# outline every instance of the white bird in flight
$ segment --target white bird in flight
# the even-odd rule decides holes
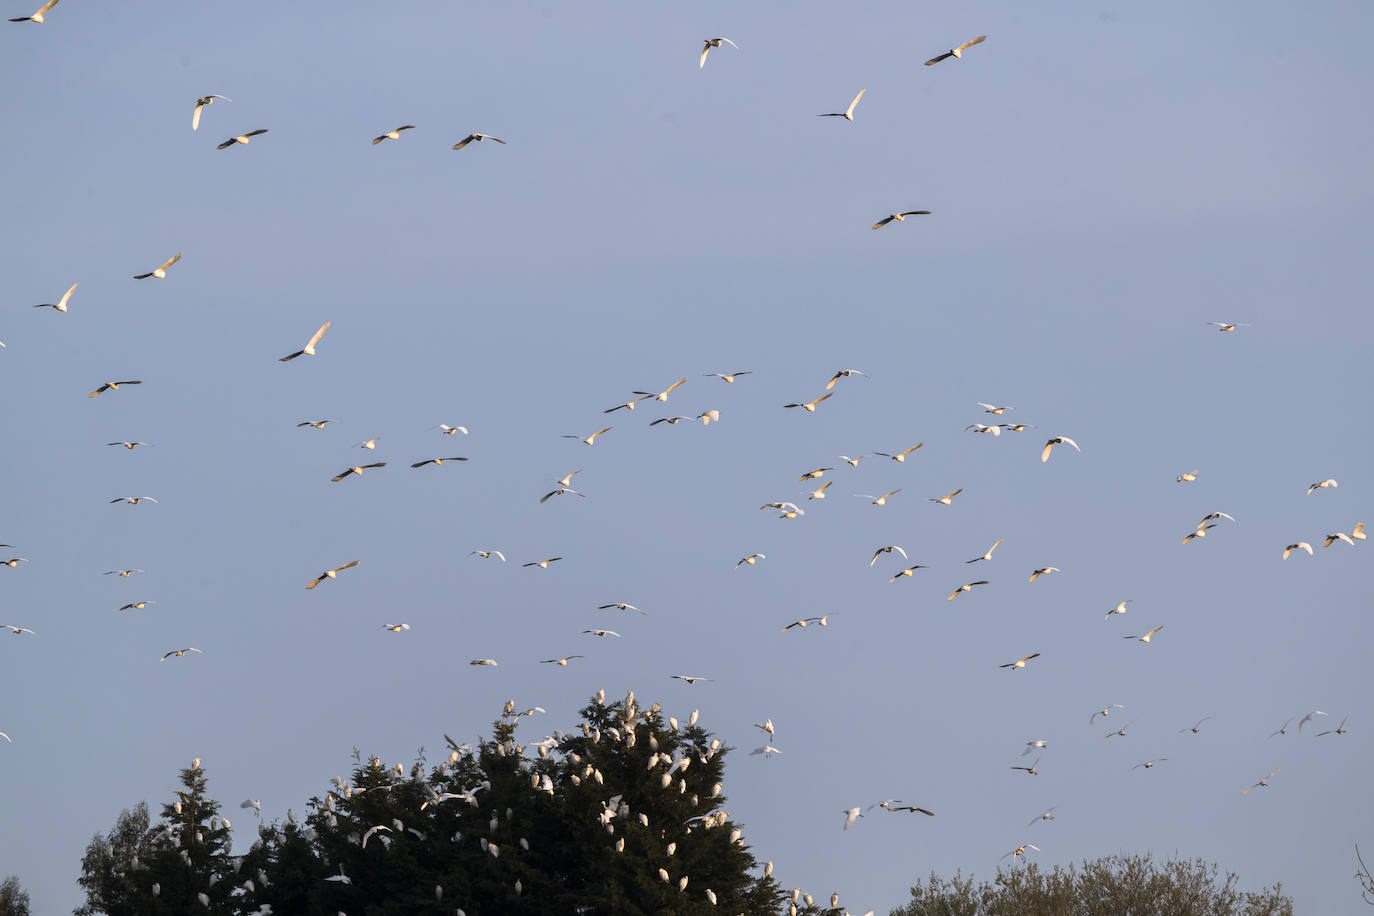
[[[786,408],[795,408],[799,407],[810,413],[814,413],[817,405],[832,396],[834,392],[829,392],[808,402],[800,403],[790,403],[783,405]]]
[[[145,600],[126,604],[118,609],[120,612],[131,609],[142,609],[151,604],[156,604],[156,602]]]
[[[1027,826],[1033,826],[1036,822],[1053,820],[1054,816],[1053,812],[1057,806],[1050,808],[1038,815],[1029,822]]]
[[[371,140],[371,145],[379,145],[382,141],[390,139],[394,140],[399,139],[400,133],[405,130],[414,129],[415,125],[403,125],[376,137]]]
[[[486,140],[491,140],[506,146],[506,141],[493,136],[480,133],[472,133],[452,147],[453,150],[460,150],[472,142],[482,142]]]
[[[867,377],[867,374],[861,370],[853,369],[839,369],[831,378],[827,383],[826,390],[829,392],[840,378],[845,378],[857,375]]]
[[[1288,559],[1291,553],[1295,550],[1305,550],[1310,555],[1314,554],[1310,543],[1302,541],[1288,545],[1284,550],[1282,556],[1284,560]]]
[[[15,569],[20,562],[29,562],[28,558],[17,557],[13,557],[6,560],[0,560],[0,566],[3,566]]]
[[[641,609],[631,604],[620,602],[622,603],[614,603],[598,606],[598,609],[617,609],[623,611],[628,611],[632,610],[640,613],[646,616],[645,612]]]
[[[1202,723],[1209,720],[1212,716],[1207,716],[1198,720],[1195,725],[1189,728],[1180,729],[1179,733],[1189,732],[1187,733],[1198,734],[1200,731],[1200,727]]]
[[[540,663],[551,664],[555,664],[561,667],[566,667],[569,661],[573,659],[584,658],[584,656],[578,655],[571,655],[553,659],[541,660]]]
[[[1094,724],[1096,718],[1100,716],[1102,717],[1106,717],[1110,715],[1110,710],[1114,708],[1126,708],[1121,704],[1110,704],[1109,706],[1095,712],[1090,717],[1090,725]]]
[[[103,573],[103,575],[109,575],[114,574],[126,578],[132,574],[145,572],[145,570],[133,568],[135,569],[129,569],[113,570]]]
[[[217,150],[223,150],[228,148],[237,144],[245,145],[250,143],[252,137],[261,135],[267,133],[269,129],[258,129],[243,134],[232,137],[217,145]]]
[[[150,443],[139,441],[119,441],[106,443],[109,446],[122,446],[129,450],[133,449],[140,445],[147,446],[151,445]]]
[[[608,637],[613,637],[620,638],[621,634],[613,630],[601,629],[587,629],[582,631],[583,634],[588,634],[603,638]]]
[[[890,545],[876,549],[870,562],[870,568],[875,564],[879,556],[885,553],[891,553],[894,551],[901,554],[904,559],[910,559],[904,549],[897,545]]]
[[[974,586],[989,584],[988,580],[980,580],[964,584],[957,588],[947,599],[951,601],[961,593],[971,591]]]
[[[965,431],[973,431],[977,433],[984,434],[990,433],[995,437],[1000,437],[1002,429],[1002,425],[988,425],[980,423],[975,423],[965,427]]]
[[[158,267],[153,271],[144,274],[132,276],[138,280],[149,278],[165,279],[168,269],[179,261],[183,255],[179,251],[178,253]]]
[[[1331,488],[1338,488],[1337,480],[1329,478],[1310,485],[1307,491],[1308,495],[1309,495],[1318,489]]]
[[[331,478],[332,482],[338,482],[347,477],[353,475],[361,475],[365,469],[374,468],[378,468],[387,466],[387,462],[376,462],[374,463],[351,467]]]
[[[1126,636],[1121,638],[1137,640],[1143,643],[1149,643],[1152,636],[1164,628],[1164,625],[1160,625],[1150,630],[1145,634],[1140,636]]]
[[[699,681],[710,681],[714,679],[708,677],[681,675],[676,674],[670,676],[670,678],[683,680],[689,685],[693,685]]]
[[[1126,606],[1133,601],[1129,599],[1119,603],[1116,607],[1107,612],[1104,619],[1110,619],[1111,616],[1115,615],[1119,615],[1127,613]]]
[[[60,0],[48,0],[42,7],[30,16],[10,19],[11,22],[30,22],[41,23],[45,21],[45,14],[51,10]]]
[[[1038,763],[1041,758],[1038,755],[1029,767],[1017,766],[1010,767],[1010,769],[1023,771],[1028,773],[1028,775],[1038,775]]]
[[[1014,862],[1017,857],[1026,857],[1028,848],[1030,850],[1040,851],[1039,847],[1028,843],[1019,845],[1016,849],[1001,858],[1012,857]]]
[[[1206,324],[1216,326],[1220,332],[1230,332],[1240,327],[1250,326],[1248,323],[1233,323],[1217,321],[1210,321]]]
[[[468,665],[473,666],[498,666],[498,662],[494,659],[491,658],[471,659]]]
[[[398,632],[407,631],[410,629],[410,625],[406,623],[399,624],[391,624],[381,625],[380,628],[391,632]]]
[[[809,624],[814,622],[823,627],[828,626],[828,618],[833,615],[829,614],[819,617],[809,617],[800,619],[783,627],[781,631],[784,632],[794,628],[806,628]]]
[[[1348,715],[1342,718],[1340,725],[1337,728],[1317,733],[1317,737],[1323,736],[1329,734],[1343,735],[1347,733],[1346,722],[1348,719]]]
[[[1268,780],[1270,779],[1280,771],[1281,768],[1273,771],[1254,784],[1242,791],[1242,796],[1255,788],[1264,787],[1268,787],[1269,783]]]
[[[338,573],[342,571],[359,565],[360,561],[355,560],[336,568],[330,569],[322,573],[305,587],[308,590],[314,589],[319,584],[327,579],[335,579]]]
[[[124,385],[138,385],[142,384],[141,380],[125,380],[127,381],[110,382],[106,382],[88,395],[88,398],[93,398],[98,396],[108,390],[117,390]]]
[[[871,229],[875,230],[884,226],[893,221],[899,221],[904,222],[907,216],[918,215],[930,215],[932,211],[926,210],[916,210],[897,213],[892,213],[872,225]]]
[[[522,564],[522,567],[537,567],[543,569],[547,569],[549,564],[563,559],[562,557],[553,557],[539,561],[533,561]]]
[[[666,402],[669,393],[687,382],[688,378],[683,377],[661,392],[657,393],[638,391],[632,393],[661,402]]]
[[[1041,653],[1033,653],[1014,662],[999,665],[999,668],[1016,669],[1024,669],[1029,661],[1039,657]]]
[[[314,334],[303,348],[287,356],[280,358],[279,361],[286,362],[301,356],[315,356],[315,346],[329,329],[331,322],[326,321]]]
[[[855,108],[865,93],[866,87],[858,92],[844,112],[822,114],[817,116],[826,117],[841,117],[851,122],[854,122],[853,113]]]
[[[119,497],[108,501],[111,504],[122,502],[132,505],[137,505],[141,502],[146,501],[154,503],[158,502],[155,498],[148,496],[133,496],[131,497]]]
[[[468,457],[454,456],[449,457],[438,457],[421,460],[410,465],[411,468],[417,468],[432,464],[438,466],[442,465],[446,461],[468,461]]]
[[[885,506],[888,498],[901,492],[902,488],[898,488],[876,497],[871,494],[856,494],[856,497],[863,498],[868,498],[872,500],[871,504],[875,506],[881,507]]]
[[[193,131],[197,130],[200,121],[202,109],[207,106],[212,105],[216,100],[233,101],[223,95],[215,94],[211,94],[197,99],[193,111],[193,119],[192,117]]]
[[[733,383],[737,377],[749,374],[753,374],[752,371],[744,370],[727,373],[705,373],[703,377],[716,377],[721,379],[728,383]]]
[[[751,751],[750,756],[764,755],[766,759],[773,754],[781,755],[784,751],[771,745],[766,745],[755,749]]]
[[[1053,448],[1057,444],[1068,444],[1075,448],[1076,451],[1082,451],[1072,439],[1062,436],[1055,436],[1048,440],[1042,451],[1042,463],[1047,462]]]
[[[737,562],[736,568],[744,564],[755,565],[758,560],[767,558],[765,554],[760,553],[756,553],[741,559]]]
[[[986,40],[987,35],[981,35],[955,48],[953,48],[926,61],[924,66],[930,66],[938,63],[950,57],[958,59],[962,59],[962,52],[973,46],[981,43]]]
[[[959,488],[939,498],[928,498],[928,501],[933,501],[945,505],[951,505],[953,498],[962,492],[963,488]]]
[[[164,661],[170,657],[183,657],[189,652],[193,652],[199,654],[204,654],[202,650],[194,647],[189,647],[182,649],[169,651],[161,657],[160,661]]]
[[[469,432],[467,428],[463,426],[450,426],[446,424],[440,423],[439,428],[444,435],[453,435],[454,433],[461,432],[467,436]]]
[[[35,632],[28,628],[7,624],[0,624],[0,629],[9,629],[13,635],[21,635],[25,633],[32,635],[37,636]]]
[[[1058,568],[1050,566],[1049,567],[1039,568],[1033,571],[1028,580],[1028,581],[1032,583],[1042,576],[1054,572],[1062,571]]]
[[[1011,406],[999,406],[983,402],[977,402],[978,406],[983,407],[984,412],[1000,416],[1006,411],[1016,409]]]
[[[1300,735],[1302,732],[1303,726],[1309,721],[1318,716],[1326,717],[1328,714],[1320,710],[1313,710],[1302,717],[1299,723],[1298,730]]]
[[[844,829],[847,830],[855,823],[858,818],[863,816],[861,807],[853,807],[842,812],[847,816],[844,825]]]
[[[561,438],[577,439],[584,444],[589,446],[593,445],[596,439],[605,433],[610,431],[614,427],[607,427],[597,431],[586,437],[582,437],[574,435],[565,435]]]
[[[986,560],[991,561],[994,552],[1000,545],[1004,541],[1000,537],[987,551],[984,555],[975,558],[965,562],[968,564]]]
[[[1199,473],[1198,469],[1179,475],[1176,479],[1176,483],[1189,482],[1193,482],[1197,480]]]
[[[68,302],[79,283],[74,283],[64,294],[56,304],[50,303],[40,304],[33,307],[37,308],[48,307],[60,312],[68,312]]]
[[[915,570],[929,567],[918,564],[899,571],[889,579],[889,584],[896,582],[899,578],[906,577],[913,577]]]
[[[922,447],[925,442],[921,442],[899,453],[885,453],[876,451],[872,454],[879,456],[887,457],[899,463],[904,463],[907,457]]]
[[[699,69],[703,69],[708,53],[713,48],[720,48],[724,44],[728,44],[732,47],[738,49],[738,46],[730,39],[723,37],[717,37],[704,40],[704,46],[701,52],[699,62]]]

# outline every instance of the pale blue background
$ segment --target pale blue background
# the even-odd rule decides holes
[[[41,914],[71,909],[84,844],[140,798],[159,804],[198,755],[245,848],[254,836],[244,797],[278,818],[348,770],[353,747],[394,762],[484,733],[507,697],[550,712],[520,726],[530,740],[564,727],[597,688],[691,713],[737,750],[727,770],[728,808],[782,883],[883,913],[931,870],[991,876],[1004,852],[1032,841],[1044,865],[1121,852],[1215,859],[1253,888],[1281,880],[1302,912],[1356,912],[1353,844],[1371,849],[1370,542],[1320,549],[1322,535],[1370,521],[1368,388],[1372,9],[1367,3],[945,4],[453,4],[97,4],[64,0],[42,25],[4,23],[0,35],[8,175],[2,192],[5,492],[0,538],[33,562],[0,570],[1,619],[41,635],[0,638],[1,743],[0,874],[17,873]],[[790,522],[755,507],[806,495],[797,475],[835,464],[829,498]],[[1351,719],[1347,736],[1265,736],[1314,707]],[[975,437],[979,400],[1013,404],[1028,433]],[[845,833],[842,810],[891,797],[933,808],[934,820],[873,812]],[[901,558],[866,565],[874,548],[894,542],[931,568],[889,586]],[[686,376],[668,403],[602,418],[601,410]],[[862,368],[811,416],[779,405],[815,397],[837,368]],[[1049,738],[1037,779],[1008,770],[1029,738]],[[873,458],[850,470],[835,456],[906,448],[927,443],[903,465]],[[775,720],[781,758],[748,758],[765,716]],[[334,323],[315,358],[277,364],[327,319]],[[653,417],[712,409],[720,424],[646,427]],[[575,467],[586,499],[536,500]],[[984,32],[988,42],[930,69],[922,60]],[[1178,543],[1200,516],[1232,513],[1201,542]],[[1084,448],[1037,460],[1051,434],[1071,435]],[[737,41],[697,69],[701,40],[720,34]],[[32,309],[80,281],[67,315]],[[329,476],[367,459],[391,465],[334,485]],[[883,214],[918,207],[935,214],[869,231]],[[829,628],[779,633],[794,618],[830,612]],[[867,87],[853,123],[821,118]],[[312,576],[355,558],[363,564],[308,593]],[[192,133],[196,96],[228,95]],[[184,251],[166,281],[128,279]],[[471,462],[409,470],[410,461],[458,453]],[[214,150],[230,134],[266,127],[250,146]],[[598,429],[615,425],[592,449],[558,436]],[[86,398],[104,380],[144,379],[144,385]],[[884,510],[852,497],[903,487]],[[473,130],[510,141],[448,149]],[[1318,552],[1280,561],[1283,545],[1302,539]],[[954,586],[978,577],[993,583],[946,603]],[[374,148],[369,139],[404,122],[418,127]],[[648,617],[595,609],[614,600],[640,605]],[[157,663],[163,652],[191,644],[206,654]],[[1164,624],[1149,647],[1117,638]],[[507,565],[468,557],[473,548],[503,549]],[[123,494],[157,496],[158,505],[107,505]],[[700,373],[752,369],[731,387]],[[156,443],[135,453],[103,446],[116,438]],[[1114,701],[1128,706],[1090,727],[1089,714]],[[579,635],[590,626],[620,630],[620,641]],[[468,425],[471,436],[441,437],[437,423]],[[1025,672],[995,667],[1038,650]],[[993,562],[964,566],[1001,536]],[[1279,766],[1268,790],[1239,792]],[[1253,323],[1219,335],[1207,320]],[[538,659],[586,654],[563,670]],[[964,486],[951,507],[924,501]],[[561,554],[548,571],[518,564]],[[1052,804],[1056,821],[1024,826]],[[715,678],[690,688],[674,672]],[[1202,735],[1176,733],[1208,714]],[[1064,572],[1026,584],[1044,564]]]

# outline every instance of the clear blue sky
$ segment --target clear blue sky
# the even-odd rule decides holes
[[[931,870],[990,876],[1006,851],[1032,841],[1043,865],[1126,851],[1215,859],[1252,887],[1281,880],[1302,913],[1354,909],[1353,844],[1372,847],[1369,542],[1321,548],[1323,535],[1374,520],[1363,391],[1370,356],[1371,126],[1368,4],[1114,4],[1045,10],[1018,4],[639,4],[166,4],[144,10],[64,0],[42,25],[0,23],[8,179],[3,188],[5,501],[0,538],[31,562],[0,570],[1,620],[40,634],[0,638],[3,800],[0,872],[18,874],[40,913],[71,910],[83,845],[136,801],[169,799],[178,769],[200,756],[245,848],[254,837],[242,798],[278,818],[348,770],[352,748],[407,763],[442,735],[481,737],[507,697],[550,710],[521,733],[566,728],[598,687],[690,714],[738,749],[727,770],[728,808],[783,883],[884,912]],[[1266,736],[1312,708],[1351,718],[1347,736]],[[845,833],[842,810],[892,797],[934,809],[934,819],[872,813]],[[1013,405],[1027,432],[975,436],[981,401]],[[811,416],[780,405],[817,396],[838,368],[862,368]],[[602,410],[685,377],[668,402],[602,417]],[[868,559],[890,543],[932,568],[890,585],[901,558]],[[1049,739],[1036,778],[1008,769],[1031,738]],[[872,457],[853,470],[837,458],[921,442],[904,465]],[[827,500],[804,502],[803,471],[833,464]],[[720,423],[647,426],[652,418],[715,408]],[[537,499],[572,469],[586,498]],[[191,132],[192,102],[208,92],[230,96]],[[1213,510],[1235,516],[1186,547],[1180,539]],[[933,68],[924,59],[982,33],[987,42]],[[782,757],[748,758],[772,717]],[[277,363],[331,320],[316,357]],[[807,515],[784,522],[759,504],[803,501]],[[935,212],[871,232],[875,219],[908,208]],[[778,632],[793,619],[833,612],[829,627]],[[367,459],[391,464],[336,484],[329,477]],[[362,565],[307,593],[318,572],[357,559]],[[80,281],[67,314],[35,309]],[[1059,433],[1081,445],[1038,460],[1045,438]],[[166,280],[129,280],[183,250]],[[814,115],[842,108],[863,87],[854,123]],[[736,41],[698,69],[702,38]],[[220,153],[215,143],[258,127],[271,132]],[[410,470],[411,461],[450,454],[472,461]],[[98,384],[123,378],[145,383],[87,399]],[[1317,556],[1279,557],[1295,540],[1314,541]],[[903,488],[882,510],[854,496]],[[509,141],[449,148],[474,130]],[[595,609],[614,600],[639,605],[647,617]],[[992,584],[946,602],[956,585],[981,577]],[[476,547],[504,550],[506,565],[467,556]],[[417,128],[375,147],[368,140],[403,123]],[[158,504],[108,505],[120,495],[154,495]],[[701,373],[753,370],[731,386]],[[1164,624],[1150,646],[1120,639]],[[570,439],[610,423],[590,449]],[[1039,651],[1027,671],[996,667]],[[992,562],[964,565],[1003,537]],[[1280,767],[1268,790],[1240,791]],[[963,486],[951,507],[925,501]],[[1222,335],[1208,320],[1251,323]],[[157,661],[185,645],[205,655]],[[585,654],[564,669],[538,659]],[[5,0],[8,18],[38,2]],[[519,563],[563,555],[548,571]],[[1052,804],[1057,820],[1024,826]]]

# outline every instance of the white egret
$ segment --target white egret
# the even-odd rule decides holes
[[[817,116],[826,117],[841,117],[850,122],[854,121],[853,114],[854,110],[866,91],[866,87],[858,92],[844,112],[822,114]]]
[[[973,39],[934,57],[925,62],[925,66],[930,66],[938,63],[950,57],[958,59],[962,59],[962,52],[973,46],[981,43],[986,40],[987,35],[982,35]]]
[[[267,133],[268,129],[258,129],[243,134],[232,137],[217,145],[217,150],[223,150],[228,148],[237,144],[244,145],[250,143],[252,137]]]

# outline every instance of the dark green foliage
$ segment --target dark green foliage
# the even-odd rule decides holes
[[[1217,866],[1197,861],[1169,861],[1159,866],[1148,856],[1111,856],[1084,863],[1081,868],[1058,866],[1045,873],[1034,863],[999,871],[992,881],[978,884],[960,874],[949,880],[932,874],[926,885],[911,888],[912,902],[892,911],[891,916],[1096,916],[1292,916],[1292,900],[1282,895],[1280,884],[1255,894],[1238,890],[1235,874],[1221,875]]]
[[[0,916],[30,916],[30,901],[28,893],[23,890],[16,876],[9,876],[0,885]]]
[[[183,788],[151,827],[146,804],[123,813],[108,838],[97,835],[86,852],[80,882],[89,900],[76,916],[154,916],[193,913],[248,915],[269,907],[274,916],[436,916],[462,909],[468,916],[698,914],[780,914],[789,901],[771,877],[755,877],[758,865],[730,818],[721,789],[726,749],[701,728],[671,725],[655,707],[641,711],[630,693],[623,702],[586,706],[577,734],[550,737],[525,747],[517,737],[517,725],[526,719],[509,705],[488,739],[473,747],[450,744],[448,758],[430,768],[421,757],[409,770],[359,758],[350,780],[309,801],[303,823],[291,812],[284,824],[258,825],[258,839],[244,856],[229,856],[230,837],[198,766],[181,774]]]

